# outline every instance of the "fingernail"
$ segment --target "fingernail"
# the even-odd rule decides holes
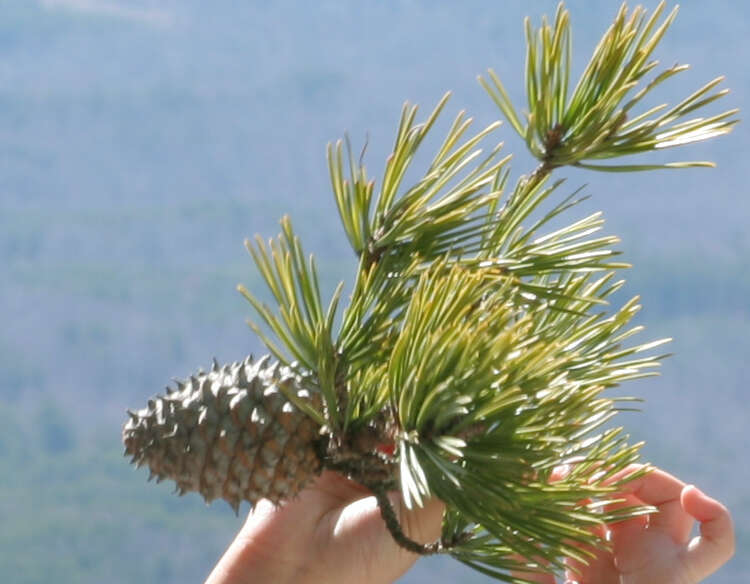
[[[694,490],[701,496],[705,497],[705,493],[695,485],[693,484],[688,484],[683,490],[685,491],[690,489]]]

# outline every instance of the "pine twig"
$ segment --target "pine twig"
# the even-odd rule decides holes
[[[406,535],[387,494],[389,490],[393,490],[396,486],[392,476],[392,472],[385,463],[376,456],[360,456],[354,455],[346,449],[329,444],[327,448],[333,450],[326,452],[326,447],[320,445],[321,450],[320,454],[325,468],[338,472],[369,489],[375,496],[383,519],[389,532],[397,544],[408,551],[423,556],[445,553],[468,539],[471,534],[463,533],[448,540],[442,538],[430,543],[424,544],[417,542]]]
[[[372,491],[376,498],[381,514],[386,526],[394,540],[397,544],[408,551],[419,555],[426,556],[448,552],[453,548],[465,541],[471,535],[467,533],[463,533],[456,537],[449,540],[441,538],[431,543],[422,544],[410,538],[405,534],[385,489],[379,484],[374,484],[370,485],[365,485]]]

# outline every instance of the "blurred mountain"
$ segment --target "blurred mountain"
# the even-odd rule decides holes
[[[180,499],[149,485],[119,457],[119,429],[125,407],[140,405],[174,376],[184,376],[212,359],[233,360],[263,349],[242,321],[251,311],[234,290],[238,281],[257,291],[262,286],[241,243],[251,235],[275,236],[281,215],[290,213],[308,251],[317,254],[327,291],[342,279],[349,281],[356,265],[340,228],[328,181],[324,146],[348,133],[356,150],[364,146],[371,175],[380,176],[403,100],[420,103],[425,114],[447,89],[455,92],[441,128],[466,107],[481,128],[499,115],[474,78],[489,67],[496,69],[517,103],[523,103],[523,17],[554,13],[556,2],[419,1],[367,2],[204,2],[185,0],[5,0],[0,3],[0,308],[0,521],[0,581],[40,583],[54,573],[59,582],[196,581],[206,574],[240,523],[226,508],[206,507],[195,497]],[[642,294],[647,335],[676,337],[661,378],[624,387],[621,392],[647,397],[642,413],[621,417],[635,439],[646,439],[645,457],[725,500],[735,514],[739,537],[738,556],[708,583],[735,583],[748,573],[749,473],[745,458],[750,311],[750,210],[743,167],[749,140],[742,124],[730,136],[683,151],[663,153],[663,160],[706,159],[718,161],[718,169],[621,175],[566,172],[568,191],[585,183],[593,198],[575,212],[603,209],[632,268],[626,294]],[[748,36],[749,8],[741,2],[686,0],[658,55],[665,65],[685,61],[694,67],[664,90],[658,98],[672,103],[721,73],[732,92],[721,106],[749,109]],[[594,2],[570,1],[579,71],[620,2]],[[488,582],[450,559],[423,560],[402,582]],[[520,140],[505,126],[496,135],[514,155],[514,177],[533,168]]]

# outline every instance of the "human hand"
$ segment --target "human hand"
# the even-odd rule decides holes
[[[659,469],[655,469],[643,476],[623,485],[623,506],[650,505],[658,508],[658,513],[629,520],[608,526],[603,534],[611,543],[611,551],[599,550],[588,565],[572,562],[566,574],[566,582],[584,584],[697,584],[720,568],[734,554],[734,535],[731,517],[727,509],[719,502],[709,497],[696,488]],[[556,580],[552,575],[518,575],[538,584],[555,584]],[[615,482],[638,470],[641,466],[634,465],[614,477]],[[700,536],[690,539],[691,532],[696,519],[700,524]]]
[[[240,532],[208,578],[205,584],[246,584],[263,582],[304,584],[321,583],[331,584],[344,583],[384,584],[392,582],[408,570],[418,557],[397,545],[386,527],[375,499],[368,490],[336,473],[327,471],[294,499],[277,508],[263,499],[252,510]],[[443,504],[435,500],[427,502],[424,508],[408,510],[397,493],[391,493],[389,498],[406,535],[417,542],[427,543],[440,538]]]
[[[258,502],[241,530],[205,584],[243,584],[253,582],[337,583],[342,582],[385,583],[393,581],[409,569],[418,557],[396,544],[385,526],[375,499],[366,489],[335,473],[327,472],[295,499],[276,508],[267,501]],[[590,584],[696,584],[715,571],[730,558],[734,550],[734,538],[731,518],[726,508],[697,489],[658,469],[623,485],[623,505],[654,505],[659,513],[608,526],[606,536],[612,543],[611,551],[599,551],[588,565],[572,563],[566,575],[568,583]],[[443,506],[439,501],[430,501],[424,509],[407,510],[398,494],[393,492],[389,497],[407,536],[419,542],[427,543],[439,538]],[[517,575],[537,584],[556,584],[553,575],[531,575],[527,573]],[[694,520],[701,522],[701,536],[689,540]],[[630,467],[615,479],[636,471],[640,467]]]

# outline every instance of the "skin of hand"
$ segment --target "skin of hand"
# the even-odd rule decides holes
[[[245,584],[262,582],[312,584],[332,584],[358,582],[365,584],[383,584],[393,582],[410,568],[418,557],[397,545],[386,528],[375,499],[366,489],[333,472],[326,472],[293,500],[276,507],[267,501],[260,501],[251,512],[241,530],[208,578],[205,584]],[[638,479],[625,483],[622,493],[623,505],[645,504],[657,507],[658,513],[608,526],[606,536],[612,545],[610,551],[600,551],[588,565],[570,563],[566,583],[593,584],[696,584],[715,571],[734,554],[734,534],[730,514],[722,504],[665,472],[655,469]],[[440,535],[443,504],[435,500],[427,502],[423,509],[407,510],[397,492],[389,497],[405,533],[414,540],[425,543],[436,540]],[[539,584],[554,584],[558,581],[551,575],[519,574],[520,578]],[[690,534],[695,520],[700,523],[700,536],[691,539]],[[625,470],[615,480],[641,468],[634,465]]]
[[[706,495],[693,485],[689,485],[660,469],[653,469],[648,473],[623,485],[621,506],[650,505],[658,509],[657,513],[609,525],[602,534],[611,544],[611,551],[600,551],[588,565],[572,562],[566,574],[566,584],[697,584],[716,571],[733,556],[735,546],[734,531],[730,513],[724,505]],[[556,584],[555,578],[550,575],[518,575],[538,584]],[[633,465],[612,478],[615,482],[640,469],[640,465]],[[695,520],[700,523],[700,535],[690,538]]]
[[[366,489],[336,473],[325,471],[312,485],[301,492],[298,497],[277,507],[262,499],[251,512],[241,530],[208,578],[206,584],[294,583],[303,584],[349,584],[353,582],[368,584],[380,584],[393,582],[410,568],[418,557],[397,545],[386,528],[375,498]],[[421,543],[429,543],[440,537],[444,506],[440,501],[430,500],[420,509],[408,510],[397,492],[388,495],[404,531],[410,538]]]

